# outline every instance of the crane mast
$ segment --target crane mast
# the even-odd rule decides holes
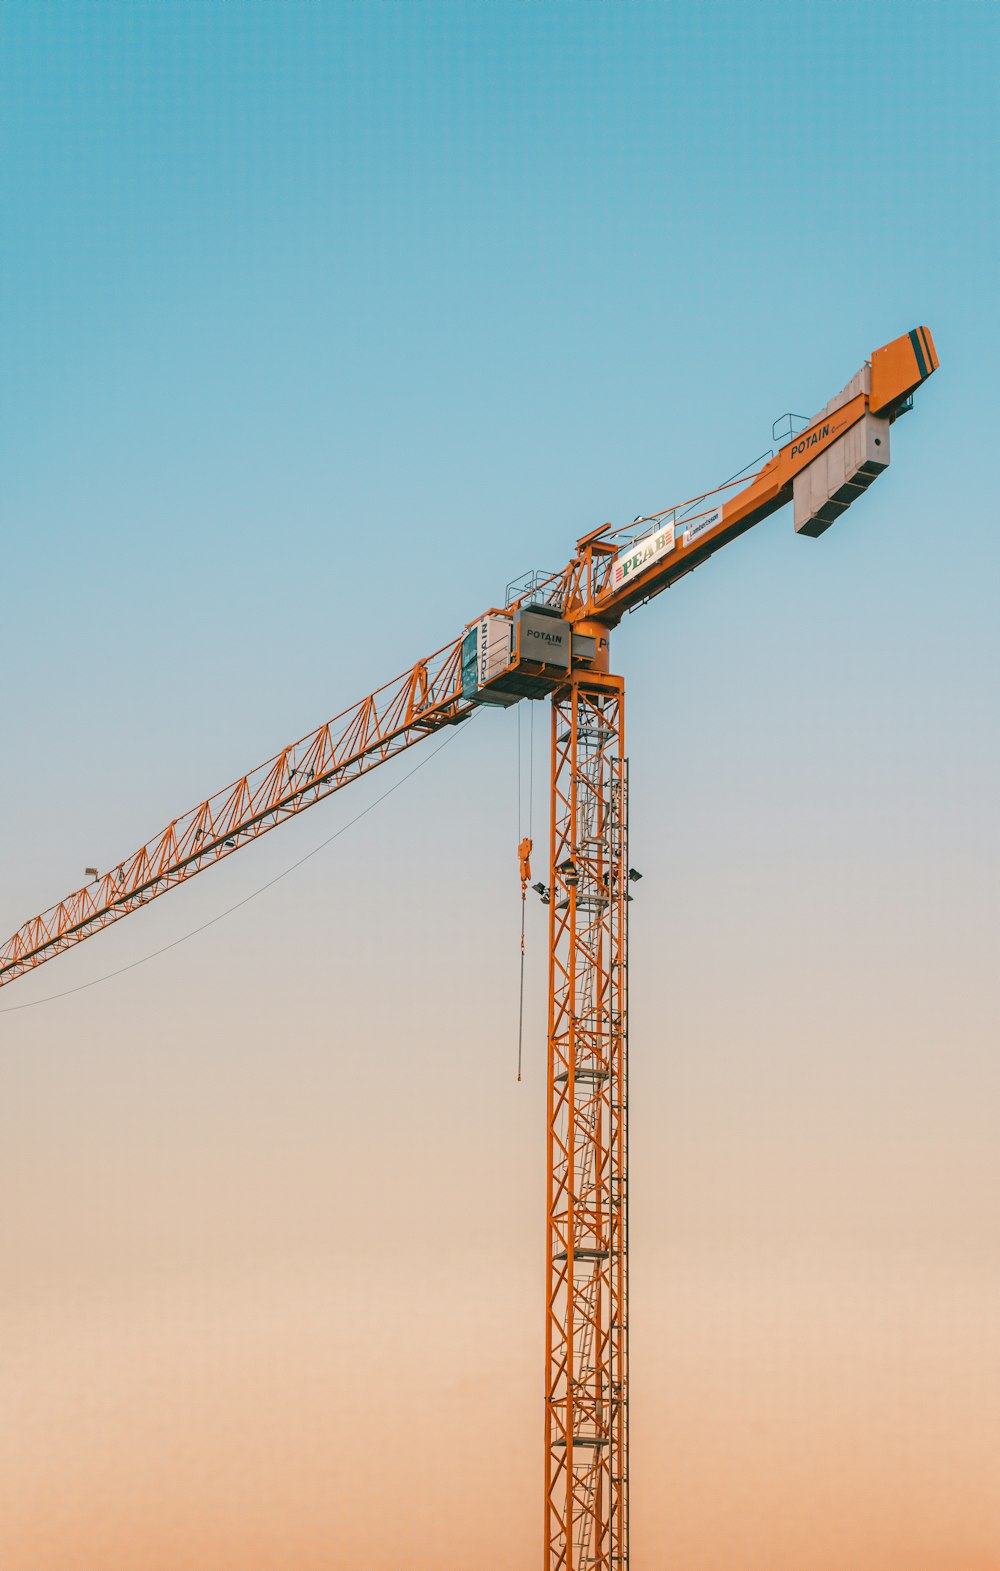
[[[629,899],[627,765],[624,750],[624,682],[603,670],[573,677],[552,700],[549,937],[547,1298],[546,1333],[546,1536],[549,1568],[618,1567],[628,1564],[628,1355],[627,920]]]
[[[881,347],[816,417],[801,424],[755,473],[619,529],[603,525],[580,538],[572,561],[559,573],[534,574],[509,588],[505,603],[474,619],[457,639],[171,823],[129,857],[20,927],[0,950],[0,987],[132,912],[443,727],[466,721],[477,706],[508,707],[526,698],[551,700],[550,830],[548,883],[536,886],[548,905],[548,964],[544,1571],[629,1571],[628,1365],[628,910],[633,872],[628,855],[628,766],[625,751],[624,681],[610,669],[610,635],[624,615],[649,601],[778,508],[793,502],[796,532],[813,538],[827,530],[889,465],[889,430],[939,363],[930,332],[921,326]],[[530,840],[519,848],[524,893]]]

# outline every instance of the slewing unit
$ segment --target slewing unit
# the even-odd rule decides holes
[[[470,625],[462,640],[462,697],[477,704],[508,707],[524,698],[541,699],[565,684],[571,668],[592,667],[596,654],[596,638],[576,632],[555,607],[534,604],[509,612],[491,611]]]

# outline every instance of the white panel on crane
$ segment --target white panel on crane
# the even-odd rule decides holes
[[[794,530],[811,538],[821,535],[889,464],[889,420],[866,414],[794,478]]]

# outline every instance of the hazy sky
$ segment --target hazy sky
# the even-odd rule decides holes
[[[942,367],[893,432],[893,467],[841,524],[813,543],[782,512],[619,629],[613,659],[629,681],[632,860],[645,874],[631,910],[633,1571],[998,1571],[1000,1560],[1000,1116],[997,381],[997,7],[984,3],[337,3],[318,0],[6,0],[0,7],[0,499],[3,551],[0,921],[4,935],[212,791],[454,635],[526,568],[562,566],[580,534],[704,490],[769,448],[775,416],[819,409],[881,342],[928,322]],[[250,894],[351,820],[418,760],[393,765],[0,995],[0,1367],[0,1569],[35,1571],[516,1571],[541,1566],[545,913],[530,907],[527,1072],[517,1087],[517,712],[485,715],[326,850],[207,932],[95,988],[43,1002],[152,954]],[[535,705],[534,830],[545,828],[546,709]]]

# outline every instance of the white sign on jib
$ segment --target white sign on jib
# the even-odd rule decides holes
[[[721,506],[692,521],[684,533],[683,542],[685,547],[720,524],[722,520],[723,509]]]
[[[616,591],[625,581],[636,577],[650,565],[671,552],[675,545],[675,525],[671,523],[633,543],[619,554],[612,566],[612,586]]]

